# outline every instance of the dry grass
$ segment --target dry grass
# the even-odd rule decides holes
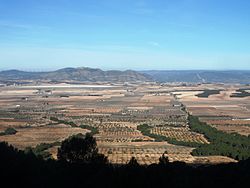
[[[250,126],[236,125],[214,125],[215,128],[221,131],[223,131],[229,133],[237,133],[245,136],[249,136],[250,134]]]
[[[28,128],[16,129],[18,132],[14,135],[0,136],[0,141],[5,141],[21,149],[23,149],[27,147],[34,147],[39,144],[42,143],[50,143],[58,141],[62,141],[70,136],[80,133],[85,134],[89,131],[80,128],[62,127],[39,127],[37,128]]]

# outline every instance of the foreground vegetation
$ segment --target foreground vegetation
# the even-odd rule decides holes
[[[159,159],[159,163],[146,166],[142,166],[138,164],[135,158],[131,158],[128,164],[118,166],[109,164],[106,157],[98,153],[95,140],[90,134],[85,137],[72,137],[63,141],[58,153],[58,160],[46,160],[36,157],[32,151],[26,152],[20,151],[4,142],[0,142],[0,155],[1,177],[1,185],[5,185],[8,187],[35,187],[40,188],[44,187],[48,188],[86,187],[117,187],[121,188],[130,187],[143,187],[147,188],[154,187],[172,187],[170,188],[181,187],[189,188],[198,187],[208,188],[215,187],[248,187],[250,182],[250,160],[242,161],[238,163],[224,164],[213,166],[202,166],[194,167],[181,162],[176,162],[170,163],[164,155]]]

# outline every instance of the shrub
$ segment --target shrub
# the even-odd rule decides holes
[[[0,136],[9,135],[13,135],[17,133],[17,131],[13,128],[7,128],[4,132],[0,133]]]

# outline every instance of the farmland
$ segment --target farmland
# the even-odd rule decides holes
[[[236,161],[226,155],[222,156],[217,154],[206,156],[193,156],[193,150],[202,145],[211,145],[210,141],[204,134],[193,131],[190,127],[188,119],[188,113],[198,117],[201,121],[218,130],[228,134],[237,133],[243,136],[249,136],[250,101],[248,96],[242,97],[232,97],[232,94],[244,87],[240,85],[202,84],[185,85],[177,84],[160,84],[149,82],[141,83],[120,83],[112,84],[108,83],[82,84],[77,85],[63,84],[52,84],[48,83],[0,87],[0,130],[1,134],[0,141],[6,141],[20,149],[24,149],[30,147],[35,148],[40,144],[52,144],[47,146],[46,151],[51,153],[51,157],[55,158],[58,146],[51,143],[59,143],[70,136],[90,132],[96,138],[99,152],[107,156],[112,163],[121,164],[127,163],[134,156],[140,164],[149,164],[156,163],[161,155],[165,153],[171,161],[183,161],[189,163],[218,163]],[[14,134],[4,134],[8,128],[15,129]],[[146,129],[140,129],[142,125],[147,125]]]
[[[211,89],[209,90],[221,91],[217,94],[215,94],[205,97],[198,97],[204,92],[199,91],[189,88],[189,91],[179,91],[174,92],[179,101],[186,107],[187,111],[191,114],[199,117],[201,121],[205,122],[213,126],[219,130],[229,133],[236,133],[247,136],[249,135],[250,113],[250,103],[249,96],[245,95],[240,97],[236,97],[235,94],[242,90],[240,85],[223,85],[219,84],[217,85],[211,85],[207,86],[203,85],[199,86],[201,91],[204,86],[206,87],[205,91]],[[244,91],[247,91],[247,88],[244,88]]]

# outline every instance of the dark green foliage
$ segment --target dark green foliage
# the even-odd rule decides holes
[[[207,98],[211,95],[220,94],[221,90],[204,90],[204,92],[196,95],[197,97],[202,98]]]
[[[143,142],[145,140],[141,139],[135,139],[130,142]]]
[[[13,128],[7,128],[5,131],[0,133],[0,136],[9,135],[13,135],[17,133],[17,131]]]
[[[150,129],[153,127],[150,127],[150,126],[146,124],[141,124],[143,125],[139,125],[137,128],[143,135],[148,136],[155,139],[156,142],[161,142],[166,141],[171,144],[178,145],[193,147],[198,147],[203,144],[194,142],[190,142],[178,141],[176,139],[167,137],[166,136],[154,134],[150,133]]]
[[[250,93],[246,91],[248,89],[239,89],[235,91],[239,93],[234,93],[229,97],[236,97],[240,98],[249,97],[250,95]]]
[[[106,157],[103,155],[98,153],[98,150],[95,138],[94,138],[89,134],[87,133],[85,137],[86,138],[76,137],[74,136],[70,138],[63,141],[60,148],[58,150],[58,160],[62,161],[66,161],[70,163],[82,163],[86,164],[95,162],[96,163],[104,163],[104,164],[108,162]]]
[[[13,128],[8,128],[5,130],[5,134],[8,135],[13,135],[17,133],[17,131]]]
[[[91,131],[91,135],[94,135],[99,133],[98,129],[95,127],[87,125],[80,125],[80,128],[85,129],[87,129]]]
[[[55,117],[50,117],[50,120],[53,121],[58,121],[59,119]]]
[[[188,121],[189,119],[189,123],[191,130],[205,135],[205,137],[209,140],[210,144],[206,144],[202,145],[196,149],[191,153],[194,155],[221,155],[231,157],[237,160],[244,160],[250,158],[250,137],[242,136],[238,134],[230,134],[219,131],[217,129],[210,126],[206,124],[207,123],[200,122],[198,118],[193,116],[189,116]]]
[[[60,95],[61,98],[69,98],[69,96],[67,95]]]
[[[71,125],[69,126],[74,127],[78,127],[74,122],[70,121],[69,122],[64,120],[59,120],[58,118],[54,117],[50,117],[51,122],[52,121],[55,121],[59,124]]]

